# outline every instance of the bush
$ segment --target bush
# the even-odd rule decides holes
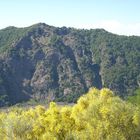
[[[51,102],[48,109],[42,106],[38,106],[33,109],[33,108],[26,110],[18,109],[14,109],[5,113],[3,112],[0,113],[0,139],[23,140],[47,140],[45,139],[54,140],[110,140],[114,139],[125,140],[136,140],[140,139],[140,108],[139,108],[128,102],[124,101],[118,97],[114,96],[113,92],[110,90],[105,88],[100,90],[93,88],[91,88],[88,93],[80,97],[76,104],[73,106],[59,106],[55,103]]]

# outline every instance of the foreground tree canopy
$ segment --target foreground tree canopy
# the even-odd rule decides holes
[[[140,110],[137,106],[123,100],[118,97],[114,96],[113,92],[111,90],[104,88],[100,90],[93,88],[91,88],[88,93],[80,97],[76,104],[73,106],[59,106],[55,103],[51,102],[48,109],[42,106],[38,106],[34,108],[26,109],[13,109],[9,111],[1,112],[0,115],[0,139],[3,140],[140,140]]]

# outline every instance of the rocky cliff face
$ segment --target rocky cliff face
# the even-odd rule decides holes
[[[111,34],[103,30],[78,30],[71,28],[61,27],[63,28],[58,28],[54,27],[41,23],[42,24],[37,24],[27,28],[21,29],[14,28],[14,27],[5,29],[0,32],[0,47],[1,51],[0,56],[0,101],[1,101],[0,105],[4,105],[6,101],[12,104],[32,98],[36,100],[57,100],[73,102],[79,97],[81,93],[85,93],[90,87],[94,86],[100,88],[105,85],[113,89],[119,93],[122,90],[125,95],[126,91],[126,87],[121,87],[121,85],[127,85],[130,78],[127,78],[127,74],[126,74],[124,69],[129,65],[124,50],[128,46],[124,47],[121,47],[121,40],[128,43],[131,41],[126,37],[122,37]],[[123,79],[126,75],[126,79],[122,80],[122,84],[118,83],[119,79],[116,83],[112,72],[113,70],[118,72],[118,70],[124,72]],[[115,54],[114,50],[116,49],[114,42],[120,47],[117,51],[118,54]],[[138,66],[136,72],[136,76],[140,75],[139,74],[139,62],[135,62]],[[132,88],[138,87],[137,83],[138,82],[134,80],[131,85],[136,85]],[[136,44],[137,48],[140,49],[140,45]],[[138,37],[138,43],[140,40]],[[111,77],[106,77],[111,75],[112,73]],[[134,72],[134,70],[129,70]],[[3,37],[5,34],[5,38]],[[112,44],[111,39],[113,42]]]

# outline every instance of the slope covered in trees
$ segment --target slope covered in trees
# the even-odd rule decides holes
[[[2,112],[0,114],[0,139],[7,140],[7,139],[16,140],[47,140],[45,139],[54,140],[140,140],[140,108],[128,102],[126,102],[114,95],[112,91],[108,89],[104,88],[100,90],[93,88],[91,88],[88,93],[84,95],[79,98],[77,103],[73,106],[65,106],[63,107],[59,106],[52,101],[48,109],[42,106],[38,106],[33,109],[33,108],[25,110],[21,109],[14,109],[10,111]]]
[[[115,35],[102,29],[80,30],[72,28],[65,28],[67,27],[58,28],[41,23],[25,28],[9,27],[0,31],[0,106],[9,105],[28,100],[33,99],[37,101],[48,100],[75,102],[78,97],[83,93],[87,92],[90,87],[94,86],[98,88],[107,87],[114,91],[118,95],[125,97],[132,94],[134,90],[140,86],[140,37],[132,36],[128,37],[124,36]]]

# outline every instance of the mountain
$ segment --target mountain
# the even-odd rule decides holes
[[[75,102],[81,93],[85,93],[89,88],[93,86],[98,88],[107,87],[113,90],[118,95],[124,98],[129,95],[133,94],[133,91],[140,86],[140,37],[136,36],[121,36],[110,33],[102,29],[94,29],[88,30],[82,29],[68,28],[64,27],[60,28],[47,25],[43,23],[39,23],[25,28],[8,27],[4,29],[0,30],[0,106],[13,104],[31,99],[39,101],[45,100],[52,101],[50,100],[62,101]]]

